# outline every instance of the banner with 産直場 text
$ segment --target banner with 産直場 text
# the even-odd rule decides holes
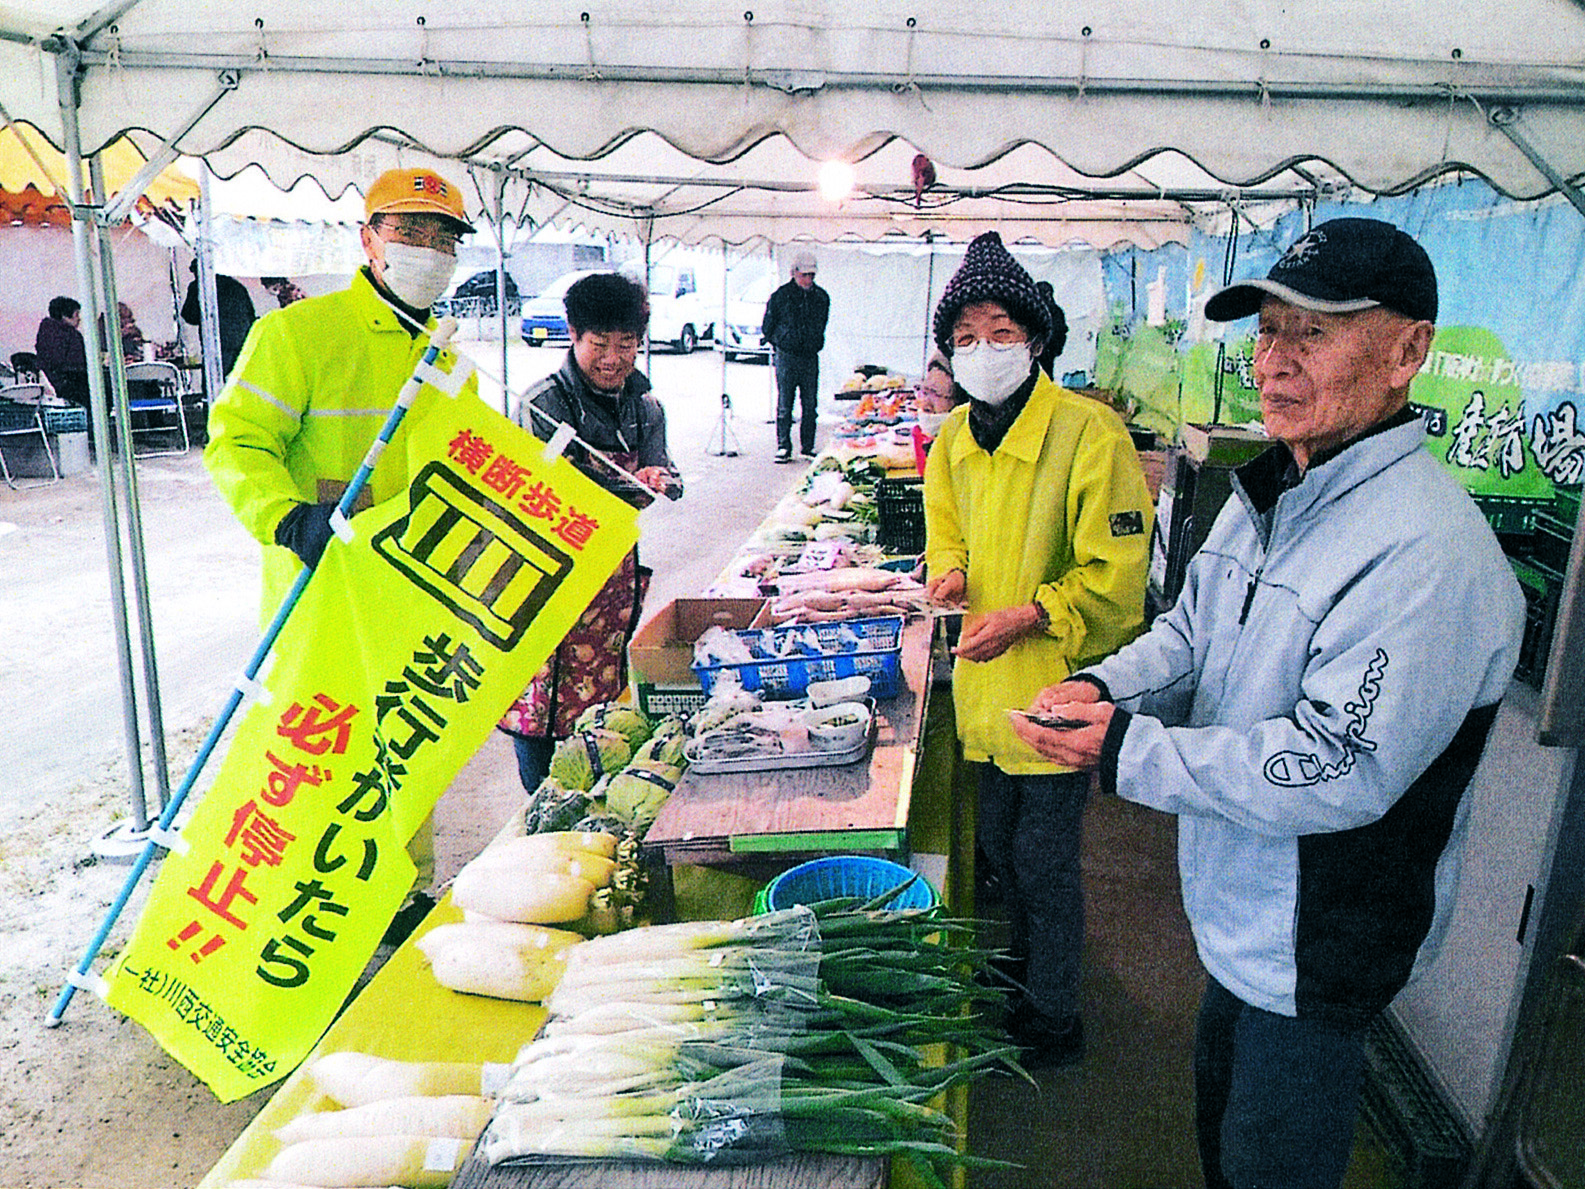
[[[545,461],[542,443],[470,395],[452,398],[425,386],[407,418],[407,456],[379,462],[407,467],[405,492],[353,518],[354,541],[332,541],[276,643],[264,693],[247,708],[212,786],[180,834],[186,846],[166,856],[132,938],[110,971],[107,1001],[139,1022],[226,1102],[283,1078],[310,1050],[346,998],[412,883],[415,869],[404,848],[462,765],[473,754],[637,540],[637,512],[560,459]]]

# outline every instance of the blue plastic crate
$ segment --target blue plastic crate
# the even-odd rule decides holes
[[[764,888],[763,909],[779,910],[841,897],[853,897],[870,900],[894,889],[907,887],[880,907],[899,910],[929,908],[939,903],[939,895],[930,882],[907,867],[883,858],[854,855],[837,855],[808,861],[779,874]]]
[[[692,666],[707,697],[722,673],[737,672],[745,690],[758,691],[769,697],[799,697],[811,683],[862,675],[871,679],[870,695],[880,699],[895,696],[899,689],[899,669],[903,616],[894,616],[736,631],[735,635],[748,644],[753,661]],[[812,633],[821,650],[780,655],[789,638],[806,639]],[[858,647],[852,647],[852,635],[858,636]]]
[[[49,432],[57,434],[78,433],[86,433],[88,428],[88,411],[80,406],[58,407],[47,407],[42,410],[45,429]]]

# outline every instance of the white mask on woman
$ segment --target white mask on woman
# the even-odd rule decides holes
[[[973,398],[991,406],[1000,406],[1020,387],[1030,374],[1033,359],[1028,342],[999,344],[980,339],[970,346],[957,348],[952,358],[954,380]]]
[[[426,310],[447,290],[456,268],[456,257],[436,249],[388,241],[384,245],[383,285],[399,300],[416,310]]]
[[[932,439],[938,437],[942,425],[950,414],[919,411],[917,415],[918,424],[923,434]]]

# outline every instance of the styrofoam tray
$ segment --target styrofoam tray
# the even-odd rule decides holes
[[[850,748],[838,751],[808,751],[728,759],[698,760],[694,758],[694,739],[685,744],[684,752],[688,762],[687,772],[702,774],[727,774],[846,765],[860,761],[868,756],[876,737],[876,717],[872,712],[869,731],[859,743]]]

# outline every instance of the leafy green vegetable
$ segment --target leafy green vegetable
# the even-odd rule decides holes
[[[654,727],[646,716],[631,705],[614,702],[608,702],[590,706],[579,716],[574,725],[575,732],[600,728],[615,731],[627,739],[631,751],[636,751],[652,734]]]
[[[552,754],[548,773],[568,789],[589,791],[602,775],[618,771],[628,763],[632,750],[625,736],[603,728],[575,732],[557,744]]]
[[[681,776],[681,767],[636,761],[611,778],[606,790],[607,807],[610,812],[627,822],[640,837],[647,830],[670,795]]]
[[[525,832],[531,834],[554,832],[568,830],[587,810],[591,798],[581,790],[565,788],[555,777],[547,777],[530,798],[525,811]]]

